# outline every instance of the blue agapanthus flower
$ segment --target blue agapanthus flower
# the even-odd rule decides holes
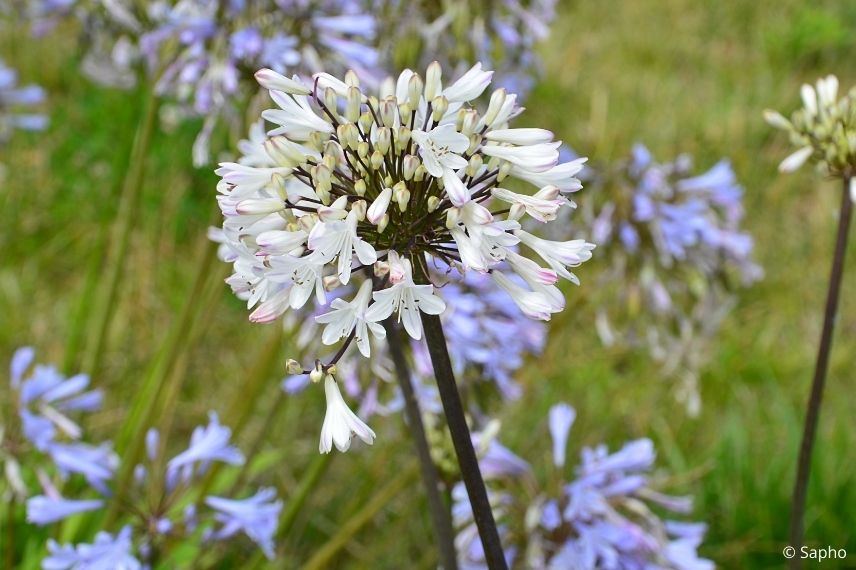
[[[598,246],[603,268],[598,297],[597,329],[603,343],[647,347],[654,358],[663,363],[668,375],[680,378],[678,393],[692,414],[699,410],[698,374],[705,361],[709,341],[734,303],[734,291],[761,278],[763,272],[753,259],[753,238],[743,227],[743,190],[728,160],[722,160],[705,172],[695,174],[690,156],[682,155],[670,162],[658,163],[643,145],[635,145],[629,160],[612,169],[593,170],[593,183],[598,188],[581,197],[581,208],[587,221],[585,231]]]
[[[23,130],[38,131],[45,129],[48,123],[47,117],[43,114],[30,112],[29,108],[42,104],[45,99],[44,89],[35,85],[20,86],[17,72],[0,60],[0,143],[6,142],[15,129]]]
[[[495,70],[500,87],[504,87],[510,92],[525,96],[533,87],[543,68],[536,47],[549,36],[551,26],[556,15],[556,0],[500,0],[493,2],[466,1],[443,3],[427,0],[408,1],[396,0],[366,0],[373,5],[378,16],[380,50],[390,69],[408,67],[423,68],[436,59],[447,69],[464,70],[478,60],[487,68]]]
[[[101,390],[89,390],[90,379],[85,373],[66,378],[55,366],[34,364],[35,352],[30,346],[15,351],[10,364],[10,385],[17,417],[5,424],[3,432],[4,447],[12,451],[5,458],[7,462],[6,475],[18,496],[25,497],[30,494],[19,471],[26,466],[40,473],[56,472],[63,481],[74,475],[82,476],[92,487],[104,493],[108,481],[112,478],[118,460],[109,443],[93,445],[82,440],[83,429],[78,422],[85,415],[100,409],[103,397]]]
[[[140,570],[144,567],[133,554],[132,531],[130,526],[125,526],[115,536],[105,532],[99,532],[92,544],[61,545],[52,539],[48,541],[49,556],[42,561],[42,568],[46,570]]]
[[[199,512],[190,498],[212,464],[243,465],[246,457],[231,443],[231,430],[220,423],[216,414],[211,412],[208,424],[194,429],[188,448],[170,458],[166,458],[158,430],[150,429],[145,436],[146,458],[134,468],[134,484],[130,493],[120,499],[115,499],[107,484],[111,483],[116,465],[105,471],[97,471],[98,459],[91,450],[78,450],[81,456],[92,468],[83,474],[98,481],[99,485],[92,484],[103,496],[92,499],[74,499],[63,497],[50,481],[43,479],[44,494],[30,498],[27,502],[27,518],[32,524],[43,525],[53,524],[71,516],[102,509],[112,500],[121,500],[119,509],[134,520],[135,528],[143,529],[132,542],[130,527],[126,526],[116,536],[100,532],[93,544],[59,545],[53,542],[48,545],[50,556],[43,561],[43,568],[120,568],[115,564],[128,564],[128,568],[138,568],[141,561],[148,566],[157,562],[154,557],[164,542],[200,538],[204,541],[225,541],[241,531],[259,546],[267,557],[274,556],[274,536],[282,503],[277,500],[273,489],[264,489],[248,499],[236,500],[215,496],[207,496],[201,501],[210,508]],[[153,503],[147,499],[153,496],[162,496],[161,500]]]
[[[541,485],[531,465],[497,442],[495,424],[473,435],[473,442],[480,454],[480,462],[509,564],[535,569],[575,568],[581,570],[616,568],[635,570],[667,569],[672,570],[713,570],[713,563],[700,557],[697,552],[706,531],[705,524],[680,522],[661,518],[660,512],[686,514],[693,506],[689,498],[664,495],[652,487],[651,473],[656,459],[653,443],[647,439],[631,441],[614,453],[603,445],[582,450],[581,457],[572,477],[566,475],[566,452],[569,431],[575,419],[575,410],[567,404],[558,404],[549,411],[549,425],[553,446],[553,468],[559,484]],[[459,483],[453,490],[453,518],[459,533],[456,540],[461,569],[487,568],[465,488]]]

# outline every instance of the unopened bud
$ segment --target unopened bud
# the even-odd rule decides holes
[[[449,103],[445,96],[439,95],[433,99],[432,104],[432,119],[436,122],[440,121],[443,117],[448,109]]]
[[[385,230],[389,222],[389,216],[388,214],[384,214],[378,224],[378,232],[382,234]]]
[[[424,84],[420,76],[414,73],[411,77],[408,83],[408,102],[412,108],[417,108],[421,97],[424,86]]]
[[[358,88],[360,84],[358,75],[352,70],[350,68],[345,74],[344,78],[344,82],[349,86],[356,87]]]
[[[316,360],[315,366],[309,375],[310,380],[314,383],[320,382],[324,377],[324,372],[320,361]]]
[[[384,158],[383,154],[380,151],[376,150],[372,153],[370,160],[371,167],[375,170],[379,170],[383,164]]]
[[[440,198],[436,196],[430,196],[427,200],[427,208],[429,213],[435,212],[440,203]]]
[[[331,87],[327,87],[324,91],[324,103],[328,110],[332,113],[336,111],[338,104],[336,91]],[[326,117],[326,112],[324,116]]]
[[[441,87],[441,80],[442,70],[440,65],[436,60],[428,66],[426,74],[425,85],[425,90],[424,94],[427,101],[432,101],[440,93]]]
[[[511,163],[507,161],[502,161],[497,177],[497,182],[502,182],[509,174],[512,167]]]
[[[366,158],[369,152],[370,148],[368,142],[364,141],[360,141],[357,146],[357,153],[360,158]]]
[[[396,107],[396,100],[393,98],[386,98],[380,104],[380,119],[384,126],[388,127],[392,127],[395,122],[397,108]]]
[[[486,126],[491,126],[498,114],[506,100],[506,91],[503,87],[496,90],[492,93],[486,113],[483,119]]]
[[[388,127],[383,127],[378,130],[377,136],[377,140],[375,144],[375,147],[381,154],[386,155],[390,149],[392,137],[392,130]]]
[[[448,208],[446,215],[446,228],[451,229],[457,226],[460,216],[460,212],[458,208]]]
[[[291,375],[302,374],[303,369],[299,362],[293,359],[288,359],[286,363],[286,372]]]
[[[413,155],[407,155],[403,158],[402,165],[402,173],[405,180],[411,180],[413,177],[417,168],[419,167],[421,163],[417,157]]]
[[[360,115],[359,122],[360,129],[365,133],[369,132],[373,123],[373,119],[372,115],[369,111],[365,111]]]
[[[481,154],[474,154],[470,159],[467,166],[465,171],[466,175],[471,177],[475,177],[483,166],[483,159]]]
[[[362,179],[357,179],[354,183],[354,189],[355,193],[359,196],[364,196],[367,189],[365,181]]]
[[[348,95],[345,113],[345,118],[352,123],[358,122],[360,115],[361,97],[362,95],[360,91],[357,87],[352,86],[348,90]]]
[[[358,200],[351,205],[351,210],[355,215],[358,221],[363,221],[366,219],[367,209],[367,202],[364,200]]]

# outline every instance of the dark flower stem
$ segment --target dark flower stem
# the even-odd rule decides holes
[[[441,567],[447,570],[457,570],[457,560],[454,542],[454,534],[449,510],[441,495],[439,474],[430,454],[430,448],[426,437],[420,409],[411,381],[411,373],[404,353],[402,339],[394,320],[390,318],[383,322],[392,359],[395,366],[397,378],[402,391],[405,405],[405,412],[419,462],[431,517],[439,550]]]
[[[806,415],[798,462],[797,474],[793,493],[790,535],[790,545],[799,550],[803,543],[804,533],[804,518],[812,454],[818,423],[833,337],[834,328],[838,307],[847,245],[847,241],[853,206],[849,191],[849,177],[844,177],[836,243],[827,296],[823,327]],[[795,570],[801,567],[800,556],[795,556],[790,563],[790,567]]]
[[[463,479],[483,548],[487,565],[490,570],[506,570],[507,565],[485,486],[481,473],[455,379],[441,322],[439,316],[426,314],[420,311],[426,342],[437,382],[439,392]],[[419,283],[429,283],[426,271],[419,259],[414,259],[414,273]]]

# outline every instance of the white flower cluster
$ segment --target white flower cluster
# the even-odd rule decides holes
[[[856,126],[856,88],[839,99],[839,81],[833,74],[817,80],[817,88],[805,83],[801,88],[802,108],[793,113],[790,119],[772,110],[766,110],[764,114],[766,121],[771,125],[789,132],[791,143],[799,148],[783,160],[779,166],[780,172],[794,172],[811,158],[825,174],[850,180],[851,199],[856,200]]]
[[[451,85],[443,87],[441,66],[435,62],[429,66],[424,79],[409,69],[383,83],[377,96],[361,91],[358,75],[349,71],[343,81],[325,73],[316,74],[311,84],[264,69],[255,74],[278,107],[262,112],[262,118],[275,126],[266,132],[262,121],[239,147],[243,154],[237,163],[221,163],[218,200],[225,219],[215,238],[223,243],[223,255],[234,264],[234,274],[227,280],[236,294],[248,302],[253,322],[272,322],[288,309],[301,309],[313,295],[319,305],[327,305],[329,292],[350,284],[355,274],[364,279],[350,302],[334,292],[330,311],[316,318],[325,325],[322,342],[332,345],[345,338],[345,344],[331,362],[306,370],[290,361],[290,372],[306,372],[315,381],[325,380],[327,396],[336,400],[335,364],[354,339],[363,356],[371,356],[369,335],[381,340],[385,331],[379,323],[394,314],[414,340],[422,338],[421,312],[437,316],[446,308],[429,279],[428,263],[438,260],[462,273],[471,270],[489,274],[527,316],[545,321],[565,307],[564,296],[556,285],[560,276],[577,283],[569,269],[589,259],[594,245],[581,239],[559,242],[544,240],[522,229],[520,221],[527,214],[542,224],[556,219],[560,207],[574,205],[562,195],[582,188],[576,177],[586,159],[559,164],[558,142],[550,131],[534,128],[509,128],[509,121],[521,112],[514,95],[497,88],[483,112],[469,103],[483,94],[493,75],[477,64]],[[351,429],[352,419],[328,413],[324,432],[342,450],[352,430],[369,443],[375,435],[367,428]],[[533,196],[512,191],[514,178],[537,188]],[[538,255],[548,268],[521,254],[526,249]],[[325,429],[339,418],[342,430]],[[331,447],[322,439],[322,451]]]

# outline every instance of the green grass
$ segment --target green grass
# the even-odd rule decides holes
[[[727,319],[702,378],[703,408],[700,418],[688,418],[655,365],[642,355],[604,349],[596,340],[585,284],[595,282],[597,257],[578,272],[584,284],[569,293],[577,297],[574,312],[553,330],[547,354],[521,371],[526,396],[503,413],[505,444],[542,465],[550,450],[531,445],[533,432],[546,441],[545,412],[557,399],[573,403],[580,415],[572,434],[575,447],[645,436],[654,438],[663,470],[674,473],[672,490],[697,496],[696,517],[711,523],[703,552],[724,568],[781,568],[794,466],[817,340],[831,252],[838,188],[807,170],[787,177],[776,172],[776,165],[789,151],[785,140],[761,121],[763,108],[793,109],[800,83],[834,71],[845,86],[856,83],[856,64],[853,59],[856,5],[834,1],[764,0],[713,3],[682,0],[567,2],[544,50],[545,78],[528,101],[523,123],[548,126],[595,163],[620,159],[635,141],[644,142],[661,160],[690,151],[701,169],[728,155],[746,190],[747,226],[754,236],[766,279],[742,294],[736,310]],[[79,76],[71,38],[33,45],[20,30],[0,39],[0,53],[30,81],[40,82],[51,94],[52,129],[45,134],[19,134],[0,154],[9,171],[0,193],[0,361],[22,343],[37,345],[41,361],[62,361],[89,267],[99,269],[96,244],[116,211],[119,183],[143,99],[140,94],[97,89]],[[98,384],[107,389],[108,402],[92,429],[107,438],[118,429],[155,350],[179,310],[191,282],[200,239],[213,203],[215,177],[190,168],[189,150],[197,125],[190,124],[155,139],[123,288]],[[856,252],[851,249],[809,495],[807,540],[856,552],[852,526],[856,505],[856,476],[853,471],[853,356],[856,322]],[[376,446],[337,458],[297,519],[291,537],[282,547],[285,567],[296,567],[311,556],[412,459],[398,416],[372,422],[379,436]],[[185,361],[189,376],[177,402],[174,430],[186,435],[211,407],[225,411],[243,393],[245,377],[264,348],[269,330],[247,323],[245,309],[224,287],[198,329],[199,341]],[[404,562],[431,568],[430,529],[417,485],[391,502],[349,541],[337,567],[397,568]],[[255,479],[279,486],[286,499],[314,455],[324,406],[319,391],[289,400],[263,445],[276,461]],[[240,439],[252,440],[270,403],[266,399]],[[282,372],[281,367],[267,373],[271,392]]]

